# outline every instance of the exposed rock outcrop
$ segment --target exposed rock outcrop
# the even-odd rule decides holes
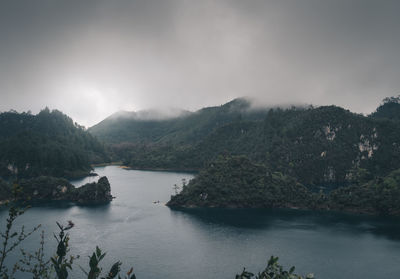
[[[111,189],[110,184],[107,177],[101,177],[98,182],[88,183],[78,188],[74,188],[73,200],[79,203],[103,203],[111,201],[113,198],[111,194]]]

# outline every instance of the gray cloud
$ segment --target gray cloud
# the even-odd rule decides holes
[[[84,125],[92,125],[117,110],[139,110],[154,107],[179,107],[192,110],[211,105],[219,105],[236,97],[249,96],[264,104],[311,103],[317,105],[336,104],[357,112],[370,113],[387,96],[398,94],[400,86],[400,57],[398,53],[400,38],[400,20],[396,13],[400,7],[399,1],[340,0],[324,1],[314,0],[238,1],[173,1],[137,1],[75,0],[61,1],[47,0],[3,1],[0,6],[0,110],[18,109],[36,112],[45,106],[62,110]]]

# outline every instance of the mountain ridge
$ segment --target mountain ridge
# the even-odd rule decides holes
[[[117,117],[109,117],[97,124],[89,128],[88,131],[106,143],[115,144],[127,142],[138,144],[146,143],[159,144],[191,144],[197,141],[218,127],[240,118],[251,119],[262,119],[266,113],[266,109],[262,108],[252,109],[250,101],[243,98],[238,98],[220,106],[206,107],[193,112],[189,112],[185,113],[179,117],[157,120],[147,120]],[[132,116],[132,111],[128,113]]]
[[[219,107],[204,108],[200,112],[202,118],[192,122],[190,127],[180,126],[181,130],[166,134],[160,133],[155,140],[118,143],[111,145],[115,153],[130,167],[141,169],[165,169],[200,170],[220,155],[224,154],[246,156],[254,162],[265,165],[272,170],[293,176],[305,185],[324,185],[330,189],[336,185],[350,183],[352,174],[359,169],[365,169],[372,175],[386,175],[400,166],[400,122],[372,114],[368,116],[358,114],[337,106],[274,108],[266,109],[258,114],[242,114],[244,108],[248,108],[250,103],[235,100]],[[387,110],[384,103],[377,110]],[[197,121],[205,119],[205,124]]]

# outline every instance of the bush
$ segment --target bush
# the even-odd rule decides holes
[[[301,275],[294,274],[295,266],[291,267],[289,271],[285,270],[282,266],[278,264],[278,257],[271,256],[267,264],[267,267],[263,271],[258,273],[255,278],[256,279],[302,279],[304,278],[309,279],[313,279],[315,278],[313,274],[309,274],[305,277],[299,276]],[[240,275],[236,275],[235,279],[250,279],[254,277],[255,275],[252,273],[245,270],[245,267]]]
[[[25,273],[32,274],[33,279],[48,279],[52,278],[59,279],[67,279],[69,275],[68,271],[72,270],[74,261],[80,257],[69,255],[69,236],[68,231],[75,226],[70,220],[67,225],[62,225],[57,222],[60,232],[55,236],[57,243],[57,247],[56,254],[46,261],[44,257],[44,233],[42,230],[40,246],[38,250],[32,254],[21,249],[22,256],[10,271],[5,264],[5,260],[9,254],[13,251],[28,237],[40,228],[40,224],[26,233],[24,226],[18,231],[14,230],[13,225],[16,218],[24,213],[28,209],[19,207],[14,204],[10,204],[9,211],[9,215],[6,221],[6,228],[4,232],[0,233],[2,240],[2,245],[0,253],[0,278],[5,279],[10,279],[15,278],[15,274],[19,271]],[[89,258],[89,271],[82,270],[85,275],[81,278],[96,279],[102,275],[102,269],[99,264],[106,254],[102,252],[100,248],[96,247],[95,251]],[[118,261],[113,264],[111,268],[101,279],[110,279],[117,278],[121,279],[120,272],[122,262]],[[137,279],[132,268],[125,274],[125,279]]]

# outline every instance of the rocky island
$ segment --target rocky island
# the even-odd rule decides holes
[[[34,178],[21,180],[20,182],[11,186],[4,182],[4,181],[0,183],[0,201],[5,201],[11,199],[14,195],[16,200],[21,201],[31,201],[35,202],[42,201],[66,201],[75,202],[81,204],[88,204],[106,203],[110,202],[113,198],[111,194],[111,188],[107,177],[101,177],[98,182],[88,183],[78,188],[73,186],[67,179],[44,176]],[[14,188],[15,195],[13,193],[13,188]]]

